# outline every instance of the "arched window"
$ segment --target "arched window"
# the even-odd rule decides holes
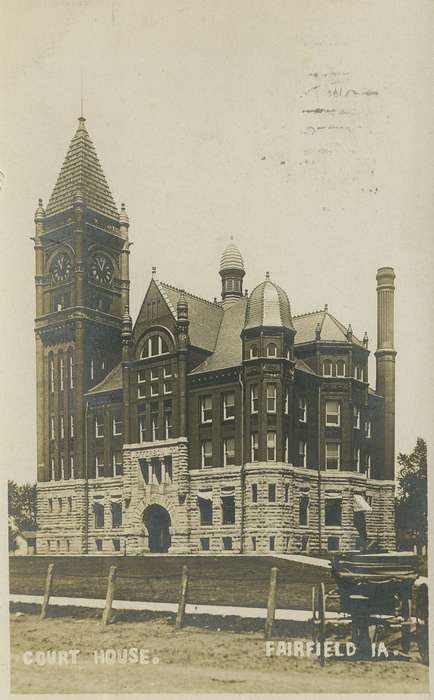
[[[275,343],[269,343],[267,346],[267,356],[270,357],[277,357],[277,347]]]
[[[146,339],[141,353],[140,358],[143,359],[150,357],[158,356],[169,352],[169,347],[167,341],[160,335],[152,335]]]
[[[249,354],[250,358],[256,358],[258,355],[258,349],[256,345],[252,345],[250,348]]]

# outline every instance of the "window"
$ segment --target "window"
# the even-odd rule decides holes
[[[59,363],[59,367],[60,385],[60,391],[64,391],[64,358],[60,356]]]
[[[340,469],[340,444],[335,442],[326,442],[326,469]]]
[[[365,423],[365,437],[367,438],[371,438],[371,433],[372,427],[371,420],[369,419],[367,419]]]
[[[138,398],[145,398],[146,396],[146,374],[145,370],[139,370],[138,373],[137,377],[138,383]]]
[[[253,504],[258,502],[258,487],[256,483],[255,483],[251,485],[251,496]]]
[[[269,343],[267,346],[267,357],[277,357],[277,347],[275,343]]]
[[[235,416],[235,396],[234,392],[229,392],[223,395],[223,420],[233,420]]]
[[[357,406],[353,406],[353,425],[354,429],[359,429],[360,427],[360,410]]]
[[[340,402],[335,400],[326,400],[326,426],[333,427],[340,427]]]
[[[203,441],[201,446],[202,462],[202,467],[212,466],[213,457],[212,456],[212,441],[210,440]]]
[[[146,339],[141,354],[141,359],[152,357],[168,353],[169,349],[168,345],[165,339],[160,335],[154,335]]]
[[[276,431],[267,431],[267,461],[276,461]]]
[[[90,361],[90,379],[93,380],[94,378],[94,361],[92,358]]]
[[[114,436],[121,435],[122,433],[122,417],[120,412],[114,412],[113,415],[113,434]]]
[[[67,499],[68,508],[68,512],[71,513],[73,508],[72,507],[72,498],[70,495]]]
[[[158,440],[159,434],[159,415],[158,411],[154,410],[152,410],[152,404],[151,406],[151,440],[154,441]]]
[[[117,451],[113,453],[112,458],[113,472],[114,476],[117,476],[122,475],[123,471],[122,457],[122,453],[119,451]]]
[[[275,384],[267,384],[266,391],[267,413],[276,413],[276,402],[277,388]]]
[[[284,413],[287,414],[288,414],[289,410],[289,392],[288,388],[285,389],[284,400]]]
[[[75,478],[75,470],[74,457],[71,453],[70,458],[70,474],[71,478]]]
[[[163,374],[164,378],[167,378],[172,377],[172,369],[170,365],[165,365],[163,369]]]
[[[299,497],[299,526],[308,526],[309,514],[309,496],[307,492],[302,492]]]
[[[52,513],[53,511],[53,502],[52,498],[49,498],[48,501],[49,512]]]
[[[340,526],[342,518],[342,500],[340,494],[332,495],[326,495],[325,502],[325,526]]]
[[[252,432],[251,435],[251,461],[256,463],[259,459],[259,448],[258,433],[256,432]]]
[[[252,536],[251,538],[252,548],[253,551],[256,551],[257,547],[257,540],[256,536]]]
[[[333,536],[331,536],[327,538],[327,547],[328,551],[338,551],[339,549],[339,545],[340,541],[339,537]]]
[[[139,458],[139,464],[142,476],[145,483],[145,484],[149,484],[149,466],[148,462],[144,459],[143,458]]]
[[[60,439],[64,439],[65,435],[64,426],[64,417],[62,414],[59,419],[60,423]]]
[[[210,547],[210,541],[209,537],[205,537],[207,538],[200,538],[200,543],[202,552],[203,551],[209,551]]]
[[[104,528],[104,504],[102,496],[96,496],[93,500],[94,522],[95,528]]]
[[[113,549],[115,551],[120,551],[120,539],[118,538],[114,538],[112,539]]]
[[[307,467],[307,451],[306,446],[307,448],[306,442],[305,440],[301,440],[300,442],[299,440],[299,465],[303,467]]]
[[[212,423],[212,397],[210,396],[200,397],[200,417],[201,423]]]
[[[167,395],[172,393],[172,381],[164,381],[163,386],[163,393]]]
[[[288,436],[285,436],[284,447],[284,459],[285,463],[289,463],[289,440]]]
[[[98,413],[95,417],[95,434],[96,438],[103,438],[104,436],[104,416]]]
[[[345,377],[346,372],[346,368],[345,361],[343,360],[338,360],[336,363],[336,376],[339,377]]]
[[[223,445],[224,449],[223,448],[224,456],[224,466],[233,465],[235,462],[235,440],[232,436],[231,438],[225,438]]]
[[[235,499],[233,495],[227,495],[221,497],[222,505],[222,525],[229,524],[235,524]]]
[[[353,452],[353,458],[354,466],[356,467],[357,471],[360,471],[360,448],[355,448]]]
[[[50,385],[50,389],[51,393],[54,393],[54,358],[50,356],[49,363],[49,367]]]
[[[65,540],[66,546],[66,551],[69,552],[70,552],[70,540],[68,539]]]
[[[165,481],[171,483],[172,483],[173,473],[172,461],[172,457],[173,456],[169,455],[164,457],[165,475]]]
[[[103,543],[102,539],[97,539],[95,540],[96,546],[96,550],[98,551],[102,551],[103,549]]]
[[[323,365],[323,376],[326,376],[331,377],[332,375],[332,362],[329,360],[324,360]]]
[[[112,528],[120,528],[122,525],[122,499],[119,495],[111,498],[111,506]]]
[[[306,399],[303,397],[299,397],[298,406],[298,416],[299,422],[306,423],[307,421],[307,408]]]
[[[259,391],[258,384],[253,384],[250,388],[250,397],[251,413],[253,414],[258,413],[259,403]]]
[[[69,385],[70,389],[73,389],[74,387],[74,383],[73,364],[73,357],[71,354],[69,357]]]
[[[157,396],[159,393],[159,376],[158,369],[153,369],[151,370],[150,379],[150,392],[151,396]]]
[[[250,359],[258,357],[258,350],[257,345],[252,345],[250,348],[249,355]]]
[[[70,415],[70,437],[73,438],[74,436],[74,415]]]
[[[275,549],[275,536],[270,536],[269,539],[269,549],[270,551],[274,551]]]
[[[226,551],[232,550],[232,537],[223,537],[223,549]]]
[[[96,478],[99,478],[104,476],[104,459],[102,455],[97,455],[95,459],[95,474]]]
[[[61,480],[64,480],[65,478],[65,470],[64,457],[62,454],[60,457],[60,464],[61,476]]]
[[[289,501],[289,484],[285,484],[284,489],[284,497],[285,503],[288,503]]]
[[[371,477],[371,457],[368,453],[366,456],[365,471],[368,479],[372,478]]]
[[[55,439],[55,427],[54,418],[55,417],[51,416],[50,421],[50,439],[53,440]]]
[[[169,439],[173,436],[172,421],[172,401],[166,401],[164,405],[164,409],[165,431],[165,439]]]
[[[144,415],[140,415],[142,416],[139,416],[139,442],[142,443],[146,441],[146,420]]]
[[[276,484],[274,483],[269,483],[268,486],[268,501],[271,502],[276,502]]]
[[[197,499],[199,511],[200,519],[200,526],[208,526],[212,525],[213,521],[213,511],[212,492],[208,492],[202,495],[199,494]]]

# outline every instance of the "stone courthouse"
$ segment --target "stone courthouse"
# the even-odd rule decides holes
[[[82,116],[45,210],[41,199],[35,215],[36,306],[38,554],[92,553],[139,555],[146,552],[195,553],[199,552],[268,553],[332,551],[357,547],[359,534],[354,525],[355,514],[365,511],[368,536],[384,546],[394,546],[394,378],[395,356],[393,333],[394,273],[388,266],[377,271],[378,319],[375,390],[368,385],[368,336],[361,340],[326,307],[293,317],[287,293],[267,272],[248,295],[242,288],[246,271],[241,253],[232,240],[223,252],[216,281],[221,287],[221,297],[211,302],[160,280],[154,271],[134,325],[129,314],[129,221],[124,204],[118,211]]]

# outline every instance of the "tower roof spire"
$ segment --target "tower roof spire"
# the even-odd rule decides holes
[[[118,221],[119,214],[93,144],[86,129],[84,117],[82,113],[78,120],[78,127],[73,137],[46,209],[47,216],[72,208],[77,192],[80,192],[87,208]]]

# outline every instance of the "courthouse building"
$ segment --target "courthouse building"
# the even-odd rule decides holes
[[[293,316],[287,292],[265,270],[263,280],[250,280],[251,293],[244,292],[245,265],[240,251],[232,240],[209,271],[221,289],[220,298],[210,301],[161,281],[154,270],[136,322],[129,316],[129,219],[124,205],[117,209],[82,116],[47,206],[40,201],[35,214],[38,526],[37,547],[38,554],[96,553],[138,555],[148,552],[192,553],[229,551],[250,553],[335,551],[357,547],[359,534],[354,525],[354,514],[365,510],[368,536],[384,546],[394,546],[394,383],[395,352],[393,338],[394,271],[383,267],[377,271],[378,319],[375,390],[368,384],[368,340],[337,320],[327,307]]]

